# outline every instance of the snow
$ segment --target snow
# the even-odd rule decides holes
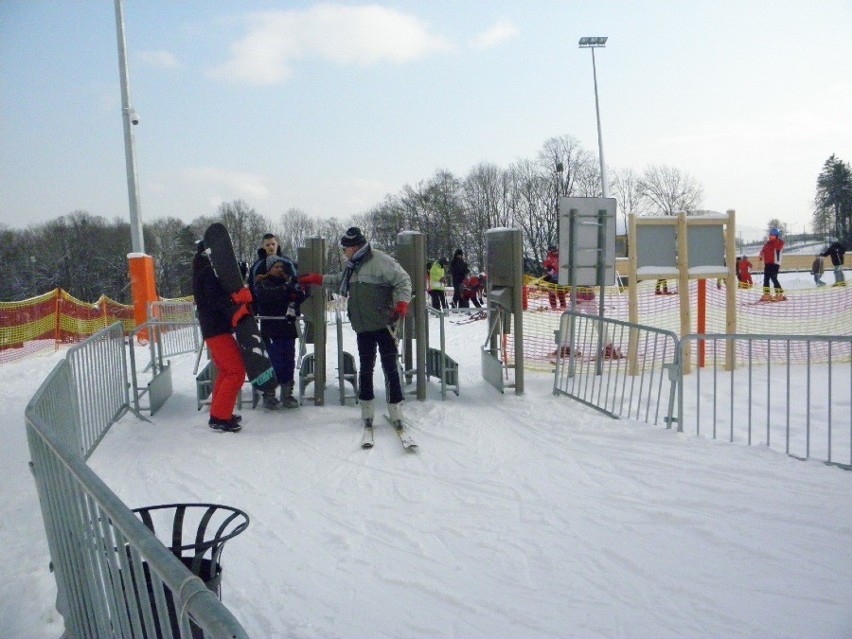
[[[190,355],[173,359],[175,393],[149,425],[128,414],[106,435],[89,464],[130,507],[178,501],[207,501],[237,506],[252,517],[248,530],[227,544],[223,557],[223,599],[252,637],[850,637],[852,626],[852,473],[814,461],[800,462],[768,448],[710,441],[629,420],[612,420],[552,392],[552,375],[527,370],[524,395],[500,394],[481,379],[479,348],[485,340],[485,321],[447,326],[447,352],[460,363],[461,396],[441,401],[437,382],[432,381],[427,402],[405,402],[420,452],[406,453],[386,423],[377,424],[375,449],[360,450],[359,409],[340,405],[331,369],[325,405],[271,413],[243,406],[244,430],[238,434],[211,432],[204,412],[197,412]],[[0,612],[4,638],[59,638],[64,624],[54,608],[55,588],[26,445],[23,415],[26,402],[63,353],[50,352],[0,366],[0,394],[7,417],[0,462],[6,476],[0,496]],[[789,275],[784,287],[814,286],[809,274]],[[354,333],[344,327],[345,349],[355,354]]]

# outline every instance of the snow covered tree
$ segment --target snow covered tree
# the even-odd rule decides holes
[[[841,160],[832,154],[824,164],[822,171],[818,177],[815,200],[814,219],[814,232],[833,235],[847,243],[852,242],[852,171],[849,164]]]

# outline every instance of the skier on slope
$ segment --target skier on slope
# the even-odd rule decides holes
[[[769,233],[769,237],[767,241],[761,249],[759,259],[764,262],[763,295],[759,301],[786,301],[786,297],[778,279],[781,261],[781,254],[785,244],[780,235],[782,234],[778,228],[772,228]],[[771,294],[770,281],[774,286],[776,294],[774,298]]]
[[[397,362],[398,354],[395,336],[390,327],[406,316],[412,292],[411,279],[399,263],[385,252],[372,248],[358,227],[350,227],[340,241],[347,260],[346,268],[342,273],[328,274],[308,274],[298,278],[301,284],[320,285],[348,297],[347,309],[352,328],[356,332],[360,365],[359,378],[359,399],[365,426],[371,427],[374,416],[374,400],[373,377],[377,348],[388,387],[388,409],[391,422],[399,429],[402,425],[402,407],[403,395]]]

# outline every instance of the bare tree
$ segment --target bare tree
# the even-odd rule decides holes
[[[613,172],[613,188],[618,210],[622,218],[622,232],[627,232],[629,215],[642,213],[644,198],[641,190],[639,187],[639,179],[636,175],[633,169],[618,169]]]
[[[655,165],[647,167],[639,181],[638,188],[642,196],[652,208],[653,213],[670,216],[675,215],[682,211],[689,213],[697,211],[701,205],[703,197],[703,189],[699,183],[687,173],[676,168],[664,165]]]
[[[256,250],[264,233],[269,232],[271,225],[267,219],[259,214],[255,210],[242,200],[236,200],[230,203],[222,203],[217,210],[217,217],[227,228],[231,237],[237,261],[244,261],[250,264],[257,258]]]
[[[315,236],[317,231],[317,221],[309,216],[301,210],[297,208],[291,208],[282,216],[279,221],[277,236],[283,253],[295,258],[298,247],[305,246],[307,238]]]

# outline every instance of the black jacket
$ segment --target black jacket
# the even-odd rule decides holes
[[[845,249],[840,242],[834,242],[828,247],[826,251],[820,254],[820,255],[824,257],[829,255],[833,266],[838,266],[843,264]]]
[[[255,284],[255,297],[259,316],[269,316],[284,317],[284,320],[261,320],[261,334],[265,339],[288,338],[293,339],[297,337],[295,322],[295,316],[300,315],[300,305],[308,296],[285,263],[285,272],[290,271],[287,278],[266,277]],[[294,317],[288,318],[287,313],[290,303],[294,304]]]
[[[469,267],[463,257],[457,256],[452,259],[450,263],[450,270],[452,282],[454,287],[458,287],[462,282],[470,271]]]
[[[237,307],[229,295],[222,286],[206,254],[196,254],[193,263],[193,291],[202,337],[206,339],[220,335],[232,333],[231,319]]]

